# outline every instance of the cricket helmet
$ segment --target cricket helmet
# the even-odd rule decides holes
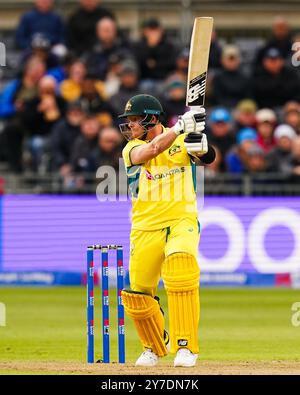
[[[159,118],[163,113],[163,109],[159,101],[154,97],[150,95],[146,94],[140,94],[132,97],[127,103],[123,114],[119,115],[119,118],[125,118],[129,116],[138,116],[155,115]]]
[[[161,103],[154,97],[150,95],[146,94],[138,94],[140,95],[133,96],[127,103],[123,114],[119,115],[119,118],[126,118],[132,116],[139,116],[142,118],[139,122],[140,126],[144,129],[140,137],[147,134],[148,132],[160,122],[164,112]],[[128,123],[124,123],[119,125],[121,131],[125,138],[129,140],[133,137]],[[155,115],[156,119],[152,117]]]

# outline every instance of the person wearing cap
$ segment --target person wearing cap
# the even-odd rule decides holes
[[[53,10],[54,6],[54,0],[34,0],[34,8],[22,15],[16,31],[16,43],[19,48],[24,50],[30,48],[33,35],[37,33],[41,33],[45,35],[50,42],[51,46],[65,42],[65,26],[62,18]]]
[[[267,154],[268,167],[270,171],[274,172],[278,172],[282,174],[290,174],[292,165],[292,146],[293,142],[297,135],[292,127],[286,124],[281,124],[275,128],[274,133],[274,138],[277,145]]]
[[[78,56],[82,55],[85,51],[91,51],[96,42],[96,25],[102,18],[107,17],[115,20],[114,14],[109,10],[102,6],[100,0],[78,0],[79,5],[70,16],[67,22],[67,43],[71,50]]]
[[[189,56],[189,48],[185,47],[179,51],[175,61],[176,61],[175,66],[175,70],[168,75],[166,82],[168,83],[174,80],[178,81],[179,80],[183,82],[184,83],[186,83],[187,79],[188,70]]]
[[[263,150],[259,145],[253,144],[254,145],[250,146],[246,153],[245,168],[245,172],[252,175],[253,176],[258,173],[265,173],[268,171],[267,167],[267,163],[265,154]],[[260,179],[253,179],[254,183],[265,183],[267,178],[265,179],[266,178]]]
[[[50,139],[51,153],[51,166],[54,171],[58,171],[63,177],[71,172],[70,158],[72,146],[77,137],[80,135],[80,125],[84,118],[85,114],[80,101],[74,101],[67,104],[66,116],[59,122],[55,125],[51,133]]]
[[[299,136],[300,134],[300,102],[291,101],[287,103],[286,104],[283,109],[283,118],[284,122],[292,127]]]
[[[243,99],[249,97],[250,93],[249,86],[249,80],[240,68],[240,53],[238,47],[233,45],[228,45],[223,48],[221,60],[222,68],[217,72],[212,81],[212,95],[211,100],[213,104],[230,108],[235,107],[238,102]]]
[[[256,144],[257,134],[255,129],[249,127],[245,127],[240,130],[237,135],[237,143],[230,151],[226,156],[225,161],[226,159],[226,168],[229,173],[239,174],[244,172],[247,166],[245,165],[247,157],[247,153],[252,146]]]
[[[175,69],[176,51],[174,45],[167,40],[164,30],[160,23],[157,19],[152,18],[145,21],[142,25],[142,36],[141,40],[137,42],[134,48],[136,58],[141,74],[141,80],[145,80],[149,87],[154,89],[158,82],[163,80]]]
[[[47,36],[43,33],[35,33],[32,37],[30,48],[27,49],[22,53],[20,61],[21,65],[25,62],[32,56],[36,56],[46,63],[47,70],[57,67],[59,65],[59,61],[57,57],[51,51],[51,43]]]
[[[120,85],[118,91],[110,98],[109,102],[116,114],[121,113],[129,99],[135,94],[141,93],[139,82],[139,72],[137,67],[135,63],[131,61],[125,61],[121,64],[121,68],[119,74]]]
[[[300,81],[295,71],[289,68],[285,64],[283,56],[277,48],[268,48],[263,56],[262,66],[253,74],[252,83],[254,100],[255,100],[260,108],[264,107],[275,108],[282,106],[288,101],[293,100],[298,100],[300,96]]]
[[[234,111],[235,127],[236,131],[244,127],[255,127],[256,125],[256,116],[255,116],[257,109],[256,103],[253,100],[249,99],[244,99],[238,103]]]
[[[258,145],[267,153],[275,146],[275,141],[273,135],[274,129],[276,125],[277,118],[275,113],[272,109],[265,108],[257,111],[256,116],[256,127],[258,135],[257,140]]]
[[[232,118],[228,110],[224,108],[215,108],[211,113],[208,120],[209,133],[211,144],[219,149],[222,158],[220,167],[223,172],[225,169],[225,158],[230,149],[234,146],[235,142],[235,138],[232,131]]]
[[[178,118],[178,114],[183,114],[186,110],[186,82],[179,80],[171,80],[164,85],[164,91],[162,95],[162,99],[161,101],[164,109],[165,115],[166,126],[171,127],[177,122]]]

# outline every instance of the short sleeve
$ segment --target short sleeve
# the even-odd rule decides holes
[[[130,141],[129,141],[124,148],[122,152],[123,160],[124,158],[125,167],[127,168],[131,166],[132,166],[131,160],[130,157],[130,153],[132,150],[134,148],[143,144],[146,144],[146,142],[142,140],[135,139]]]

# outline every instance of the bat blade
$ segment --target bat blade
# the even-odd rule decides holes
[[[210,47],[213,25],[213,17],[196,17],[194,23],[193,30],[191,39],[188,74],[187,88],[186,105],[189,107],[200,107],[204,105],[207,73]]]

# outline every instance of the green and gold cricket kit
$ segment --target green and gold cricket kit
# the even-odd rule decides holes
[[[159,279],[163,278],[168,296],[171,350],[173,353],[180,347],[188,347],[193,353],[198,353],[198,344],[197,333],[199,317],[199,268],[197,263],[198,247],[200,236],[199,225],[197,217],[196,188],[196,167],[186,150],[184,144],[184,135],[180,135],[174,142],[172,146],[156,157],[140,165],[132,165],[130,158],[130,153],[132,149],[147,142],[137,139],[129,141],[122,152],[126,168],[132,199],[132,228],[130,238],[131,245],[129,269],[131,290],[155,297]],[[149,336],[140,328],[147,323],[141,324],[139,312],[142,306],[136,306],[137,313],[135,321],[133,305],[125,303],[133,300],[132,294],[124,298],[124,307],[134,320],[142,342],[145,348],[149,348]],[[159,323],[160,310],[153,308],[153,319]],[[145,303],[145,298],[134,297],[137,304],[140,299]],[[159,338],[157,344],[162,344]]]

